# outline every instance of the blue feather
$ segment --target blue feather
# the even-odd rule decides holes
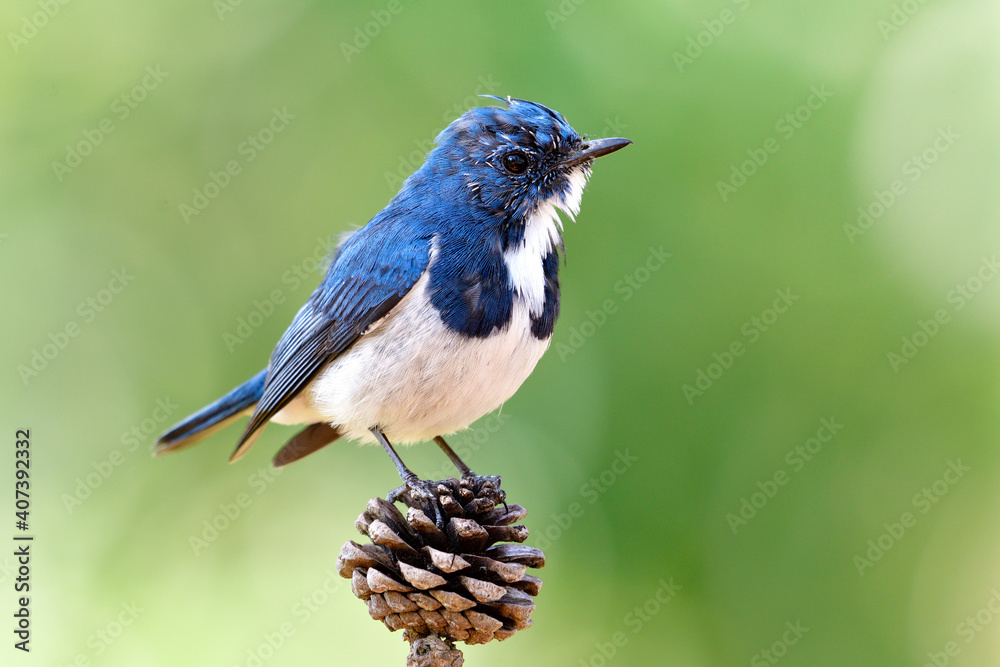
[[[630,143],[623,139],[585,141],[560,114],[540,104],[508,97],[497,99],[505,104],[470,109],[442,131],[423,165],[404,182],[398,194],[370,222],[341,243],[326,274],[276,346],[266,370],[165,433],[158,444],[160,451],[180,448],[253,408],[253,414],[231,458],[235,459],[248,449],[263,427],[328,369],[356,368],[336,361],[342,355],[366,355],[358,375],[341,374],[334,387],[345,387],[349,399],[330,415],[307,401],[304,412],[291,412],[308,417],[313,424],[294,438],[276,460],[285,463],[315,450],[343,435],[356,438],[370,428],[395,426],[379,421],[401,415],[399,403],[427,393],[428,406],[436,406],[434,392],[461,397],[468,381],[480,383],[479,407],[464,407],[422,428],[461,427],[510,397],[543,353],[558,318],[560,299],[558,274],[562,241],[556,206],[575,214],[593,159]],[[426,292],[419,292],[394,330],[375,345],[355,343],[379,321],[387,318],[425,275]],[[340,412],[357,412],[358,403],[377,410],[354,419],[353,430],[338,428]],[[430,419],[427,405],[407,406],[407,415]],[[489,353],[497,356],[495,367],[504,369],[494,386]],[[388,388],[379,385],[369,369],[393,379]],[[392,355],[406,337],[409,353]]]

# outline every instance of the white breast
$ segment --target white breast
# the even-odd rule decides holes
[[[400,444],[425,440],[462,429],[508,400],[529,375],[549,344],[532,336],[530,319],[526,303],[515,303],[512,319],[506,330],[485,338],[467,338],[447,328],[429,300],[427,272],[389,315],[326,368],[303,394],[311,409],[323,419],[339,426],[346,436],[366,442],[375,442],[368,428],[379,425],[391,442]]]

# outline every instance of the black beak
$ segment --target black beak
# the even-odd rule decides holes
[[[612,153],[634,142],[625,138],[606,138],[604,139],[593,139],[584,141],[580,146],[578,152],[566,159],[561,166],[573,166]]]

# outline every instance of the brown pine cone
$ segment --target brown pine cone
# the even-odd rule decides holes
[[[511,525],[525,516],[526,510],[517,504],[506,506],[498,477],[474,477],[431,483],[444,524],[443,530],[422,510],[411,505],[405,517],[394,504],[380,498],[371,499],[355,526],[375,544],[360,545],[351,540],[342,547],[337,563],[340,576],[351,579],[353,593],[367,603],[371,617],[382,622],[392,631],[407,629],[409,639],[434,634],[471,645],[509,638],[517,631],[529,627],[535,606],[532,597],[537,595],[543,583],[525,570],[544,566],[544,554],[538,549],[518,544],[529,536],[525,525]]]

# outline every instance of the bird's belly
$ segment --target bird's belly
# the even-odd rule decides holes
[[[469,338],[447,328],[428,298],[425,274],[394,311],[321,372],[306,391],[311,408],[351,438],[374,443],[369,428],[380,427],[392,443],[416,442],[463,429],[510,398],[531,372],[550,342],[533,337],[528,307],[516,300],[508,327],[485,338]]]

